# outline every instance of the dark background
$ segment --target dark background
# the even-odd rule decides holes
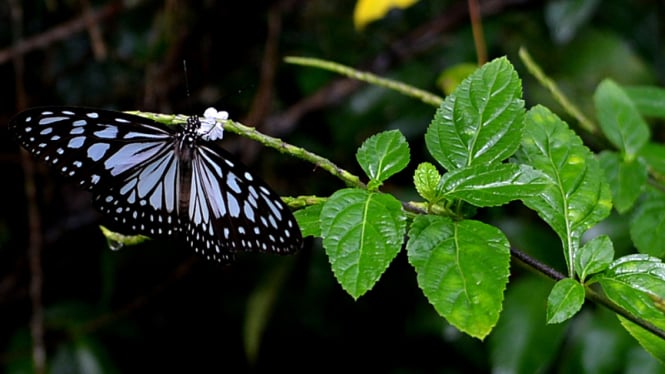
[[[26,164],[4,126],[19,110],[40,105],[72,105],[181,114],[201,113],[208,105],[229,111],[232,118],[317,153],[360,176],[354,153],[365,137],[386,129],[400,129],[410,142],[412,163],[382,188],[403,200],[418,199],[410,185],[414,166],[427,159],[422,137],[435,109],[415,100],[311,68],[288,65],[282,59],[289,54],[328,59],[399,80],[442,95],[435,81],[442,70],[463,62],[477,62],[466,1],[420,1],[408,10],[394,12],[360,32],[352,28],[353,1],[46,1],[24,2],[16,0],[0,3],[0,169],[0,367],[10,373],[31,371],[32,353],[30,322],[35,310],[42,310],[47,364],[52,372],[241,371],[305,370],[331,372],[366,369],[376,372],[487,372],[498,369],[497,348],[512,341],[489,337],[489,344],[462,335],[438,316],[419,291],[413,270],[402,252],[372,291],[355,301],[338,286],[318,239],[308,238],[304,249],[294,256],[245,255],[228,267],[202,261],[183,244],[157,240],[111,252],[97,225],[103,222],[91,206],[90,195],[67,183],[41,164]],[[593,116],[591,94],[600,80],[608,76],[623,84],[663,84],[665,80],[665,7],[660,0],[575,2],[589,9],[562,15],[556,12],[556,2],[498,0],[481,2],[489,58],[507,55],[522,77],[527,107],[540,102],[560,113],[561,109],[527,73],[516,54],[523,45],[578,105]],[[283,195],[329,195],[344,184],[305,162],[289,158],[228,134],[222,144]],[[563,265],[557,239],[518,204],[483,212],[481,217],[502,227],[512,242],[557,268]],[[544,334],[555,342],[536,366],[545,371],[590,370],[583,358],[584,338],[572,333],[580,320]],[[514,277],[506,297],[517,304],[535,301],[542,310],[550,283],[513,266]],[[623,356],[632,354],[642,362],[653,362],[617,325],[616,319],[601,317],[592,305],[584,310],[595,321],[605,321]],[[610,355],[596,356],[614,372],[622,371],[629,364]],[[245,322],[262,316],[266,326],[262,334],[247,333]],[[627,246],[626,232],[620,227],[614,231],[618,253]],[[34,280],[44,285],[36,308],[29,294]],[[534,284],[511,299],[511,286],[526,279]],[[248,355],[245,346],[254,340],[259,348],[255,356]],[[26,189],[26,170],[36,190]],[[41,271],[34,272],[34,260],[41,264]]]

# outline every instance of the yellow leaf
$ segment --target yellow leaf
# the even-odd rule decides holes
[[[447,96],[467,77],[476,70],[478,69],[478,65],[471,63],[461,63],[448,68],[443,71],[439,76],[437,80],[437,85]]]
[[[419,0],[358,0],[354,12],[354,25],[357,30],[362,30],[367,24],[382,18],[393,8],[397,8],[402,9],[407,8],[416,3]]]

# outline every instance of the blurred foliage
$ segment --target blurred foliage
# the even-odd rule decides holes
[[[514,265],[498,327],[483,343],[452,328],[426,302],[402,250],[375,288],[355,302],[336,282],[319,240],[310,240],[299,254],[291,257],[245,255],[229,267],[202,262],[181,245],[159,240],[111,252],[97,225],[105,222],[92,210],[89,194],[67,184],[42,166],[36,166],[37,200],[42,226],[43,304],[47,361],[50,372],[239,371],[315,370],[321,372],[346,371],[349,367],[376,372],[661,372],[665,370],[626,333],[612,314],[587,303],[579,317],[560,325],[545,325],[545,296],[553,284]],[[211,1],[51,1],[39,2],[4,1],[0,6],[0,56],[14,56],[20,60],[0,60],[0,81],[4,82],[0,113],[4,124],[25,105],[77,105],[116,109],[191,114],[212,105],[230,112],[232,118],[319,154],[358,174],[355,151],[365,138],[381,130],[399,129],[409,142],[413,166],[427,159],[423,135],[434,112],[433,108],[390,91],[344,80],[326,72],[284,64],[282,58],[289,55],[318,57],[354,66],[440,94],[438,80],[446,70],[477,60],[465,0],[421,0],[407,9],[390,11],[383,19],[367,24],[362,32],[353,28],[354,1],[289,0],[265,2]],[[541,2],[499,0],[484,2],[483,24],[490,58],[507,55],[522,77],[527,107],[540,102],[568,120],[551,96],[521,66],[516,52],[523,45],[589,117],[594,117],[592,92],[607,77],[623,85],[665,84],[665,6],[661,0],[586,0]],[[31,372],[30,322],[32,310],[29,294],[31,275],[26,249],[29,236],[25,191],[17,144],[0,135],[3,207],[0,211],[0,369],[8,373]],[[231,137],[224,142],[281,194],[326,196],[343,187],[338,180],[307,165]],[[554,234],[518,203],[482,211],[483,218],[502,228],[513,245],[560,269],[565,269]],[[593,229],[612,236],[617,254],[629,252],[628,220],[618,215]],[[416,199],[410,166],[381,188],[404,200]],[[107,13],[91,24],[77,29],[70,21],[83,19],[88,2],[91,10]],[[663,139],[661,122],[651,123],[655,139]],[[592,148],[604,142],[582,133]],[[23,19],[14,18],[19,6]]]

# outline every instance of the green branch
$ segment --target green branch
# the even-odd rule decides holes
[[[587,118],[577,106],[571,102],[552,79],[547,76],[536,62],[532,58],[526,49],[527,48],[520,48],[519,55],[522,61],[533,76],[547,89],[548,89],[557,102],[561,105],[566,112],[578,121],[581,128],[588,132],[593,134],[598,133],[598,128],[591,120]]]
[[[353,79],[396,91],[406,96],[415,98],[427,104],[435,106],[439,106],[443,100],[443,98],[421,89],[405,84],[401,82],[381,77],[368,72],[363,72],[341,64],[314,58],[296,57],[285,57],[285,62],[299,65],[313,67],[334,72],[338,74],[346,76]]]
[[[598,304],[602,305],[608,309],[632,322],[650,332],[661,339],[665,340],[665,331],[659,328],[648,321],[632,314],[606,297],[606,296],[595,290],[589,285],[585,285],[586,298]],[[517,248],[511,247],[511,254],[527,267],[537,271],[556,281],[566,278],[563,274],[531,257]]]
[[[361,182],[359,177],[341,168],[326,158],[323,157],[296,146],[287,143],[278,138],[275,138],[261,133],[254,128],[246,126],[238,122],[227,120],[224,124],[224,128],[238,135],[251,139],[285,154],[301,159],[310,163],[317,167],[322,169],[337,177],[350,187],[365,188],[365,184]]]

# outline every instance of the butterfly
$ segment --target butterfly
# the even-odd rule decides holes
[[[16,115],[9,123],[9,130],[23,147],[40,160],[49,164],[66,177],[92,192],[93,206],[118,224],[123,230],[152,237],[181,237],[198,253],[211,260],[226,262],[233,260],[235,254],[244,251],[275,253],[292,253],[302,247],[302,235],[293,214],[273,190],[227,152],[215,143],[223,134],[222,124],[229,114],[209,108],[201,119],[197,116],[188,117],[185,125],[168,126],[143,117],[114,111],[75,107],[44,107],[29,109]]]

